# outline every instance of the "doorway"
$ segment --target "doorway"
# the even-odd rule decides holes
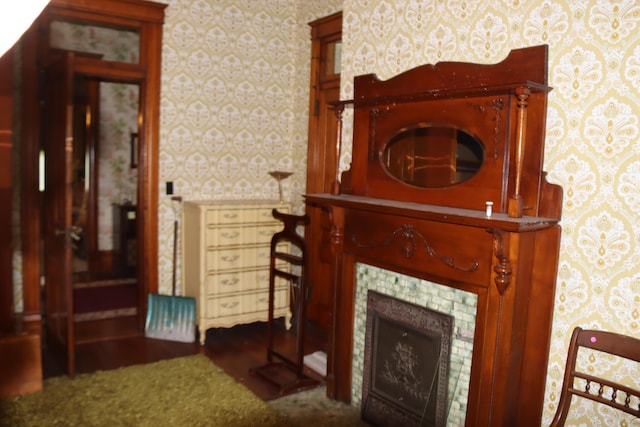
[[[42,151],[44,156],[43,221],[44,308],[45,321],[60,323],[75,344],[108,338],[134,335],[140,332],[138,326],[141,289],[138,280],[138,246],[144,251],[137,238],[138,159],[140,102],[140,82],[119,80],[100,70],[108,66],[100,60],[95,61],[92,75],[85,73],[80,66],[84,54],[69,51],[52,56],[52,63],[43,68],[42,101]]]
[[[138,307],[137,234],[136,229],[138,182],[137,153],[138,149],[139,84],[104,80],[99,76],[88,76],[75,73],[73,88],[73,146],[71,168],[72,192],[71,214],[72,278],[74,317],[76,324],[101,320],[129,317],[130,329],[135,330]],[[83,336],[77,336],[76,341],[83,342]]]
[[[44,333],[43,345],[47,345],[70,376],[74,376],[76,344],[113,337],[143,334],[148,294],[157,292],[157,182],[161,44],[165,4],[141,1],[133,8],[128,0],[51,0],[44,12],[22,39],[22,169],[23,197],[21,217],[23,252],[23,290],[25,329]],[[74,293],[78,287],[84,294],[99,281],[131,281],[133,291],[127,292],[134,302],[135,315],[73,322],[78,306]],[[61,171],[52,182],[47,178],[44,193],[38,190],[39,170],[37,159],[45,146],[54,151],[58,148],[69,154],[56,153],[58,161],[46,161],[45,175],[53,170]],[[66,88],[48,101],[67,99],[59,107],[68,113],[49,120],[56,107],[43,110],[43,100],[47,90],[59,86]],[[61,57],[74,56],[57,79],[48,79],[47,72]],[[103,289],[108,296],[93,297],[94,305],[86,310],[102,313],[107,298],[120,300],[127,291],[117,296]],[[105,323],[105,335],[96,334],[91,324],[99,321]],[[104,98],[110,98],[116,107],[115,112],[105,113]],[[124,105],[135,113],[124,119],[119,116]],[[102,116],[114,119],[116,127],[100,123]],[[56,140],[47,129],[53,126]],[[49,216],[48,211],[57,211],[58,216]],[[60,193],[50,188],[57,183]],[[118,142],[116,147],[103,138]]]

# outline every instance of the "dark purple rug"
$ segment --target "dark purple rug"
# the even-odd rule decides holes
[[[75,319],[78,321],[135,314],[138,306],[138,287],[135,279],[124,279],[120,280],[113,280],[75,284],[73,289]]]

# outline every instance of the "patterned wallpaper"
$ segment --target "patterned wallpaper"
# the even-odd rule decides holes
[[[131,167],[131,134],[138,132],[139,86],[134,84],[113,83],[103,82],[100,86],[100,144],[98,172],[99,172],[98,185],[98,250],[113,250],[113,204],[120,204],[128,202],[136,204],[137,196],[137,169]]]
[[[159,188],[159,287],[162,293],[171,290],[174,211],[169,197],[165,195],[165,181],[174,181],[174,193],[186,200],[221,199],[279,199],[277,181],[266,173],[273,170],[291,171],[295,174],[283,182],[285,200],[294,201],[298,213],[303,209],[301,194],[305,189],[310,61],[310,22],[340,10],[342,2],[335,0],[227,0],[211,1],[189,0],[168,0],[167,5],[163,41]],[[179,264],[177,277],[183,275]]]
[[[637,0],[577,0],[533,1],[502,0],[490,2],[479,0],[344,0],[342,98],[351,98],[353,76],[375,72],[383,80],[415,66],[447,60],[492,63],[501,61],[511,49],[547,43],[550,48],[549,77],[552,88],[549,100],[545,165],[550,181],[564,187],[561,252],[543,424],[548,425],[557,405],[569,337],[574,326],[609,330],[640,337],[640,5]],[[569,420],[572,425],[634,425],[630,420],[583,403],[577,407],[577,416]],[[608,358],[584,359],[595,370],[609,370],[615,364]],[[628,380],[640,384],[640,368],[625,369]],[[347,146],[342,163],[348,165],[350,150]],[[351,122],[345,120],[345,134],[351,135]]]

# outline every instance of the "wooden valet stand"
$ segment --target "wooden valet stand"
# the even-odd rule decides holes
[[[256,368],[251,368],[250,373],[258,376],[279,388],[281,396],[316,386],[321,382],[304,374],[304,333],[307,316],[306,311],[309,292],[305,278],[306,256],[306,244],[304,238],[295,231],[298,226],[306,226],[309,222],[308,215],[295,215],[282,213],[273,208],[273,217],[284,222],[284,229],[273,235],[271,240],[269,290],[267,363]],[[291,358],[278,351],[274,345],[274,306],[276,280],[284,280],[289,282],[293,301],[293,325],[296,330],[296,344],[295,357]],[[283,383],[281,375],[275,375],[275,372],[282,368],[286,369],[294,374],[294,380]],[[294,247],[298,248],[300,255],[292,254]],[[282,244],[287,244],[288,252],[283,252]]]

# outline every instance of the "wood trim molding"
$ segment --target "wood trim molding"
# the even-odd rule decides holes
[[[141,213],[137,216],[140,241],[138,259],[141,294],[140,329],[144,328],[144,318],[148,293],[157,293],[158,279],[158,176],[161,54],[165,4],[141,0],[52,0],[39,19],[21,40],[22,60],[22,131],[21,166],[22,192],[21,211],[22,231],[24,316],[27,329],[41,330],[40,301],[40,195],[38,188],[38,163],[40,122],[38,92],[38,69],[50,54],[46,44],[47,31],[41,31],[52,19],[74,20],[104,25],[114,25],[134,29],[139,32],[141,46],[139,64],[115,65],[111,76],[125,80],[138,82],[144,105],[140,107],[144,118],[140,131],[139,187],[138,198]],[[104,73],[91,59],[79,60],[82,73],[93,75]]]

